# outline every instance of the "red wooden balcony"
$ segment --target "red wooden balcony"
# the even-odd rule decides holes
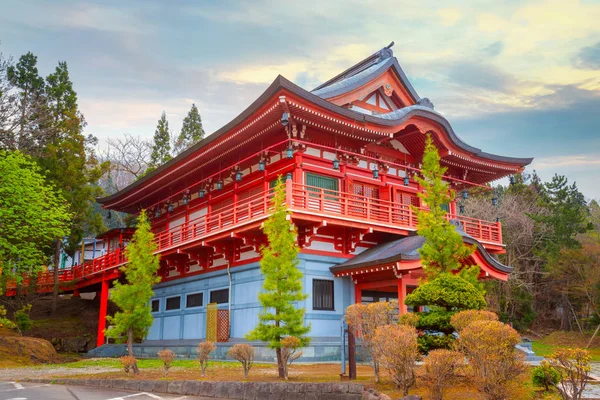
[[[404,234],[417,229],[417,217],[411,206],[349,193],[318,188],[294,183],[290,180],[286,182],[286,201],[295,219],[323,219],[331,223],[345,226],[358,225],[392,233]],[[157,254],[176,249],[181,246],[209,239],[217,235],[228,234],[234,229],[243,229],[244,226],[262,221],[270,214],[271,208],[270,204],[273,193],[271,189],[244,200],[234,205],[213,211],[208,214],[155,235],[158,247]],[[59,278],[61,283],[72,283],[80,287],[85,285],[96,276],[106,271],[115,269],[126,262],[123,251],[117,250],[83,264],[60,271]],[[502,247],[501,223],[497,222],[488,222],[460,216],[447,214],[447,218],[458,220],[462,225],[465,232],[485,245]],[[37,281],[38,291],[51,292],[54,280],[52,271],[39,273]],[[8,284],[7,294],[14,294],[15,282]],[[23,283],[24,288],[29,283],[26,278]]]

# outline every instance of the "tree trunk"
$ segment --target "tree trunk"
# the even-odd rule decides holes
[[[134,357],[132,343],[133,345],[133,330],[131,327],[128,329],[127,346],[128,354],[130,357]],[[139,369],[137,365],[137,361],[133,364],[132,368],[135,375],[139,374]]]
[[[285,379],[285,371],[281,354],[281,348],[276,348],[277,361],[278,367],[279,378]]]
[[[57,306],[57,301],[59,289],[59,271],[60,251],[61,243],[60,239],[56,239],[54,258],[53,278],[54,278],[53,294],[52,301],[51,314],[54,315],[56,314]]]

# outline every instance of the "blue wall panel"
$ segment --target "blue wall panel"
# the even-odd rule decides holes
[[[181,323],[179,314],[175,316],[164,317],[163,332],[162,339],[180,339],[180,325]]]
[[[229,288],[229,278],[225,269],[200,275],[188,277],[178,280],[161,283],[155,286],[155,298],[160,299],[160,311],[154,314],[155,320],[148,336],[147,340],[188,339],[205,339],[205,306],[210,300],[210,290]],[[353,287],[350,278],[333,278],[329,267],[345,260],[338,258],[300,254],[298,267],[304,273],[303,284],[307,299],[299,305],[306,308],[306,322],[312,325],[311,337],[338,337],[345,308],[352,303]],[[231,338],[242,339],[257,324],[260,307],[258,296],[262,288],[263,279],[257,262],[248,265],[232,268]],[[334,310],[312,310],[312,279],[330,279],[334,281]],[[186,308],[186,294],[204,292],[203,307]],[[181,310],[165,311],[166,298],[181,294]],[[218,309],[228,309],[228,304],[220,304]]]

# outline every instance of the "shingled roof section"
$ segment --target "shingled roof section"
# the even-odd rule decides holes
[[[418,251],[423,245],[425,241],[424,237],[415,235],[377,245],[340,264],[330,267],[332,274],[365,267],[392,263],[400,261],[412,261],[420,259],[420,255]],[[509,274],[514,269],[501,263],[490,255],[480,243],[462,230],[456,229],[462,236],[465,243],[471,245],[475,244],[481,255],[496,269]]]
[[[400,80],[412,97],[416,103],[420,98],[405,74],[397,60],[393,55],[391,48],[394,44],[394,41],[391,44],[359,62],[341,73],[312,90],[311,93],[325,99],[337,96],[353,90],[376,78],[384,73],[391,67],[398,76]]]

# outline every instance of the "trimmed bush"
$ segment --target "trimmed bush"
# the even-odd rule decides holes
[[[468,273],[459,274],[443,273],[436,278],[421,285],[405,298],[405,304],[416,307],[421,306],[428,306],[429,311],[417,313],[419,317],[416,328],[424,333],[419,338],[419,345],[420,351],[425,352],[438,348],[449,348],[454,339],[453,333],[455,329],[450,323],[451,317],[462,310],[483,309],[486,305],[482,290],[470,281],[472,272],[477,271],[469,269]]]
[[[207,341],[198,344],[197,348],[198,358],[199,363],[201,368],[201,373],[202,377],[205,377],[205,373],[209,358],[210,354],[216,349],[216,345],[213,342]]]
[[[417,327],[420,318],[418,314],[413,312],[409,312],[400,316],[399,323],[402,325],[406,325],[410,326]]]
[[[549,363],[548,361],[544,360],[541,364],[533,369],[532,374],[532,381],[533,385],[539,387],[543,387],[547,392],[551,386],[554,387],[558,384],[561,378],[560,372]]]
[[[118,359],[122,366],[123,366],[125,373],[129,373],[131,370],[133,373],[133,367],[136,365],[137,361],[135,357],[131,356],[123,356]]]
[[[168,375],[169,370],[175,358],[175,354],[170,350],[168,349],[164,349],[166,350],[159,351],[157,354],[159,358],[163,363],[164,373],[165,377],[169,376]]]
[[[464,356],[459,352],[442,349],[438,349],[430,352],[425,359],[420,371],[422,380],[426,385],[429,391],[431,400],[442,400],[445,390],[456,382],[460,369],[465,366]]]
[[[450,322],[451,326],[458,332],[462,331],[462,330],[475,321],[499,321],[498,315],[492,312],[483,310],[464,310],[466,311],[461,311],[451,317]]]
[[[236,344],[228,349],[228,355],[241,363],[243,367],[244,375],[244,379],[247,379],[249,372],[253,365],[255,354],[254,347],[250,345],[246,344]]]
[[[509,398],[508,387],[525,369],[521,354],[517,352],[515,347],[520,341],[520,336],[513,328],[498,321],[475,321],[463,329],[457,341],[457,345],[467,358],[469,362],[469,366],[472,382],[486,400],[504,400]]]
[[[300,350],[302,346],[302,341],[298,338],[293,336],[289,336],[282,339],[281,356],[284,367],[284,379],[287,380],[289,375],[289,368],[293,362],[302,356],[303,352]]]
[[[582,398],[582,394],[587,384],[587,376],[591,369],[590,366],[591,357],[588,351],[583,349],[572,349],[560,349],[548,357],[549,364],[556,369],[560,375],[560,381],[556,387],[564,400],[578,400]]]
[[[415,384],[415,363],[419,357],[417,345],[417,332],[415,328],[407,325],[386,325],[377,328],[374,335],[373,340],[376,355],[383,367],[387,369],[396,387],[402,388],[405,396],[408,395],[409,388]]]
[[[373,368],[376,383],[379,383],[379,362],[373,340],[376,329],[381,326],[393,324],[396,314],[397,300],[390,302],[377,302],[369,304],[360,303],[349,306],[346,310],[346,321],[356,338],[357,344],[361,345],[363,350],[370,356],[370,361]]]

